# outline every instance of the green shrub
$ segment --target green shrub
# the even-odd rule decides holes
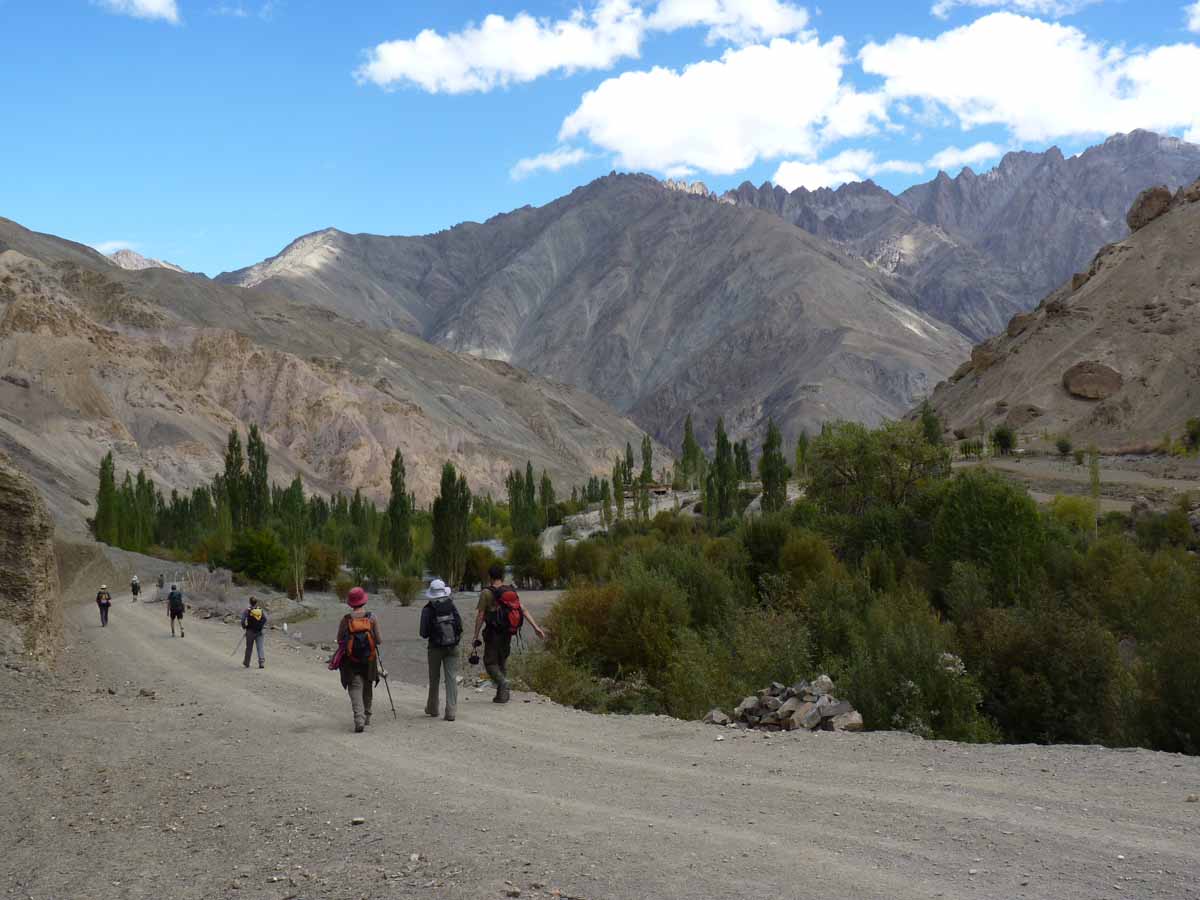
[[[573,664],[562,655],[542,649],[534,649],[514,654],[509,661],[510,678],[518,688],[533,691],[549,697],[557,703],[576,708],[597,711],[603,710],[606,699],[604,689],[598,680],[585,668]]]
[[[1056,449],[1061,459],[1065,461],[1072,453],[1073,447],[1073,442],[1067,437],[1063,436],[1056,439],[1055,444]]]
[[[392,577],[390,584],[391,589],[397,600],[403,606],[408,607],[413,605],[423,585],[423,579],[417,576],[402,574],[397,574]]]
[[[839,568],[839,564],[830,547],[823,537],[811,531],[798,531],[791,534],[781,550],[779,559],[781,572],[791,579],[796,586],[803,587],[815,580],[831,574]]]
[[[690,624],[699,631],[714,629],[725,629],[729,624],[742,596],[749,592],[747,587],[737,584],[717,565],[704,557],[698,545],[671,543],[657,546],[641,557],[641,561],[664,582],[672,581],[682,589],[687,601]]]
[[[1008,740],[1027,742],[1116,743],[1122,729],[1118,714],[1125,678],[1113,635],[1096,622],[1086,620],[1068,609],[1041,606],[1029,610],[987,610],[979,643],[973,648],[970,660],[984,688],[984,710],[993,717]]]
[[[286,550],[272,531],[265,529],[260,530],[246,530],[235,535],[229,558],[230,569],[248,578],[266,584],[281,588],[288,582],[288,559]]]
[[[614,675],[630,671],[644,672],[652,685],[659,685],[671,659],[674,636],[678,629],[689,625],[690,616],[687,595],[678,584],[649,569],[639,560],[633,560],[617,579],[618,595],[612,607],[606,651],[607,661],[616,667]]]
[[[514,577],[518,585],[524,587],[532,587],[541,575],[542,563],[542,550],[540,541],[533,537],[517,537],[513,542],[510,552],[510,562],[513,568]]]
[[[1080,533],[1090,534],[1095,530],[1097,521],[1097,508],[1095,503],[1091,498],[1073,495],[1069,496],[1059,494],[1054,497],[1050,504],[1050,513],[1059,523]]]
[[[467,548],[466,561],[463,583],[469,587],[476,585],[483,585],[491,583],[488,573],[489,568],[499,560],[490,547],[480,544],[469,544]]]
[[[344,603],[347,599],[350,590],[355,586],[355,582],[349,578],[343,575],[338,577],[334,583],[334,591],[339,600]]]
[[[747,574],[751,582],[757,585],[762,575],[780,572],[780,554],[791,534],[791,526],[786,515],[773,514],[759,516],[744,522],[739,531],[739,539],[745,549],[749,562]]]
[[[952,629],[939,621],[923,595],[910,589],[877,596],[867,610],[862,630],[839,685],[840,691],[860,711],[868,728],[901,729],[926,737],[966,741],[988,741],[997,739],[997,732],[980,712],[982,695],[978,685],[955,653]]]

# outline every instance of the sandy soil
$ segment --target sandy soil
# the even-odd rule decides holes
[[[215,621],[189,619],[186,639],[171,639],[161,606],[127,603],[118,595],[109,629],[99,629],[93,605],[75,605],[68,613],[69,646],[56,675],[0,670],[0,773],[6,788],[0,814],[0,883],[6,897],[46,898],[473,898],[572,896],[578,898],[1056,898],[1200,898],[1200,805],[1186,799],[1200,791],[1200,759],[1083,747],[971,747],[889,734],[755,735],[655,717],[598,717],[520,696],[504,707],[468,691],[454,724],[422,717],[423,685],[392,680],[399,720],[392,720],[381,691],[374,725],[363,735],[351,733],[349,702],[316,650],[273,634],[266,670],[244,669],[230,653],[239,632]]]

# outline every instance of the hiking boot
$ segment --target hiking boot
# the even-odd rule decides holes
[[[362,733],[365,729],[365,725],[356,724],[354,728],[355,733]]]
[[[436,709],[431,711],[429,708],[425,708],[425,714],[426,716],[435,718],[438,717],[439,713]]]
[[[447,712],[444,717],[444,720],[448,722],[452,722],[456,720],[456,715],[451,712]]]
[[[264,669],[266,664],[262,661],[260,661],[258,665],[259,669]]]
[[[181,628],[179,637],[180,636],[181,638],[185,637],[185,633],[182,628]]]
[[[245,668],[249,668],[250,667],[250,663],[247,661],[248,662],[244,662],[243,665]]]
[[[493,699],[492,703],[503,704],[509,702],[509,698],[507,694],[497,693]]]

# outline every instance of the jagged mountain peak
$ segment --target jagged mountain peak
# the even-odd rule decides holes
[[[171,263],[143,256],[132,249],[124,248],[108,254],[108,259],[121,268],[135,271],[156,268],[166,269],[178,272],[186,272],[183,268]]]

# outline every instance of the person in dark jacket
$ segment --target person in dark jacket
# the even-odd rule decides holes
[[[106,585],[102,585],[96,596],[96,602],[99,609],[100,619],[102,627],[106,627],[108,623],[109,613],[112,601],[111,596]]]
[[[473,647],[478,648],[481,644],[480,636],[482,631],[483,661],[485,669],[496,686],[495,703],[508,703],[510,698],[510,688],[507,676],[507,661],[511,651],[512,636],[508,630],[495,628],[487,623],[502,594],[513,589],[503,583],[505,571],[503,565],[495,564],[489,569],[490,585],[482,590],[478,601],[474,632]],[[546,633],[526,610],[522,610],[524,621],[528,621],[540,639],[545,639]]]
[[[341,619],[337,638],[341,656],[339,668],[342,686],[347,690],[351,701],[355,733],[361,733],[370,724],[372,713],[373,688],[386,673],[380,667],[378,649],[381,640],[378,623],[373,615],[365,609],[369,597],[362,587],[355,587],[348,593],[347,602],[352,610]]]
[[[244,667],[249,668],[253,649],[257,649],[258,665],[260,669],[265,668],[264,635],[268,620],[266,612],[261,607],[257,598],[250,596],[248,608],[242,612],[241,623],[244,630],[246,642],[243,663]]]
[[[463,629],[461,616],[452,599],[452,591],[441,579],[435,579],[431,583],[426,594],[427,603],[422,611],[420,622],[420,636],[428,641],[427,650],[429,677],[428,697],[425,712],[427,716],[435,717],[439,716],[439,680],[444,678],[446,699],[444,719],[453,722],[456,717],[457,693],[456,674],[459,658],[459,646]]]
[[[167,609],[172,634],[174,638],[176,618],[179,622],[179,634],[181,638],[185,637],[184,630],[184,623],[185,603],[181,591],[173,584],[167,599]]]

